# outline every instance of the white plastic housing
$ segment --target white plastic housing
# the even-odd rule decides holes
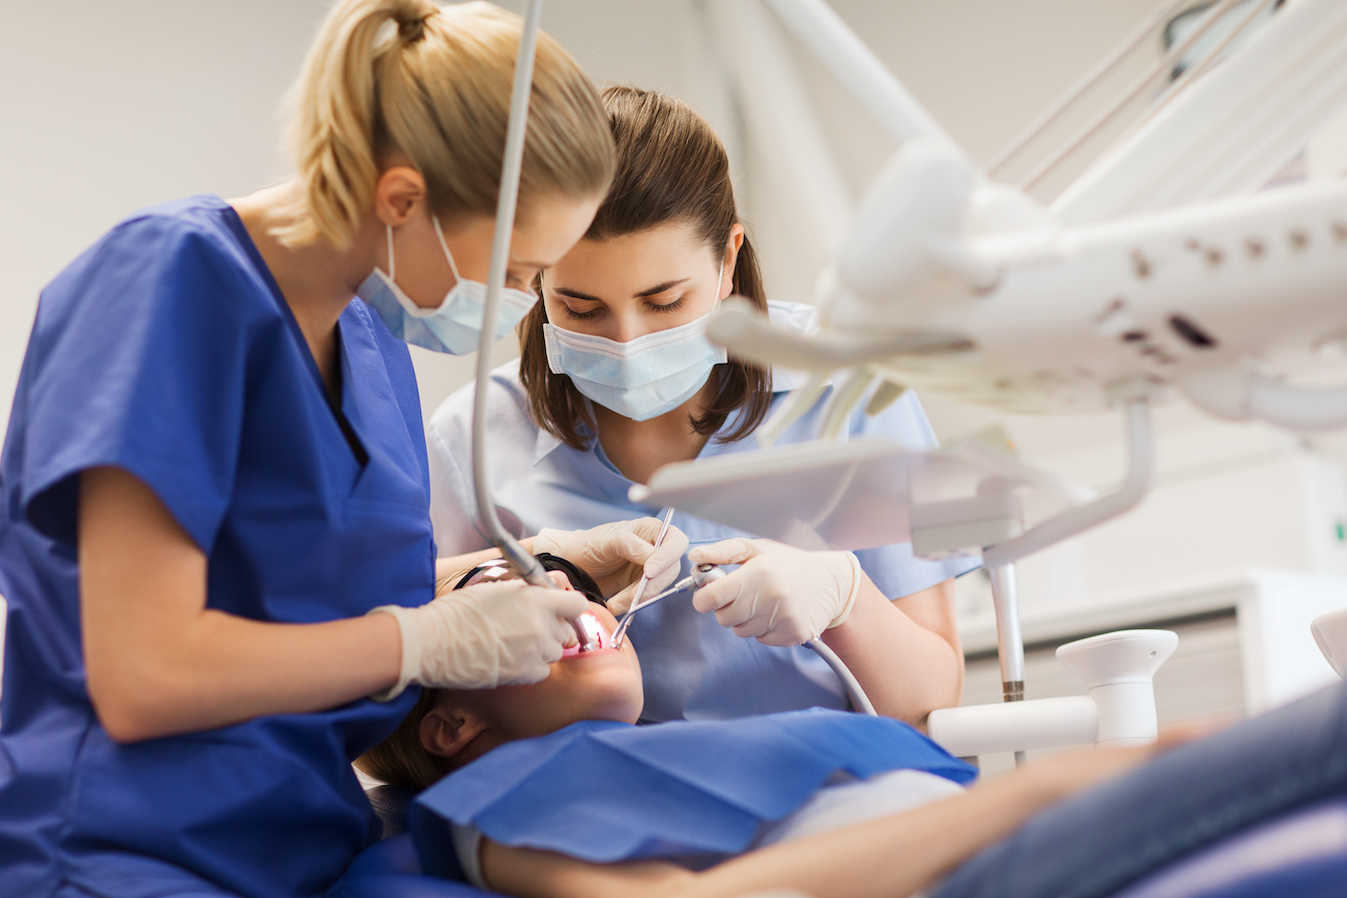
[[[928,719],[928,735],[948,751],[959,757],[1085,744],[1095,741],[1098,723],[1095,702],[1085,695],[1057,698],[941,709],[932,712]]]
[[[1153,740],[1158,732],[1153,683],[1153,675],[1177,648],[1178,634],[1165,630],[1123,630],[1082,639],[1059,647],[1055,653],[1060,663],[1085,681],[1098,712],[1098,728],[1096,744],[1140,744]]]
[[[1333,670],[1341,677],[1347,679],[1347,609],[1341,609],[1318,617],[1311,622],[1311,631],[1316,643]]]

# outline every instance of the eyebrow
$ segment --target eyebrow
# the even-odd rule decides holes
[[[661,283],[632,295],[636,298],[642,298],[657,295],[686,282],[690,278],[682,278]],[[556,287],[555,292],[564,296],[585,301],[601,302],[600,298],[570,288],[562,287]]]

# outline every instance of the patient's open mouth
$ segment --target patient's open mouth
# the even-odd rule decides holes
[[[591,637],[591,642],[597,647],[587,652],[582,652],[578,644],[564,648],[563,658],[575,657],[581,655],[607,654],[617,650],[612,646],[613,636],[593,614],[587,612],[581,614],[578,618],[582,626]]]

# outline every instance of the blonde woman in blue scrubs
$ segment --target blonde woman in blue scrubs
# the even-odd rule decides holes
[[[602,94],[618,149],[618,175],[585,238],[542,276],[543,300],[521,324],[521,359],[493,372],[490,416],[493,488],[504,519],[514,520],[521,534],[539,534],[534,551],[546,550],[552,527],[590,527],[659,512],[628,501],[628,489],[664,464],[754,449],[752,434],[795,382],[790,376],[727,360],[703,336],[704,318],[729,294],[745,295],[775,319],[805,331],[817,325],[811,307],[767,301],[756,259],[737,216],[725,152],[709,125],[688,107],[666,96],[630,88],[610,88]],[[857,552],[805,552],[686,515],[673,518],[694,545],[689,561],[742,565],[726,578],[687,599],[668,600],[635,617],[630,636],[641,652],[646,673],[644,719],[717,718],[817,706],[848,707],[843,685],[802,642],[819,634],[851,668],[880,712],[920,725],[932,709],[958,704],[964,666],[953,613],[952,579],[970,563],[916,560],[907,543]],[[474,522],[471,471],[464,464],[471,413],[471,387],[447,399],[428,427],[432,484],[432,518],[442,553],[469,552],[486,544]],[[890,436],[912,447],[935,446],[935,438],[916,399],[911,392],[877,416],[854,415],[849,432]],[[818,432],[826,396],[778,441],[806,440]]]
[[[585,609],[583,595],[517,584],[487,584],[437,598],[425,446],[407,339],[448,352],[476,346],[520,20],[481,2],[441,8],[424,0],[342,0],[323,24],[299,81],[292,137],[297,173],[291,181],[230,202],[204,195],[139,211],[71,263],[42,293],[0,459],[0,591],[8,601],[0,723],[0,894],[26,897],[321,896],[371,837],[372,813],[349,764],[392,731],[417,699],[409,684],[474,688],[542,680],[573,636],[565,620]],[[507,297],[518,318],[536,299],[523,288],[583,235],[612,177],[613,142],[596,92],[569,55],[544,37],[538,51]],[[559,534],[552,542],[614,593],[645,571],[677,570],[651,550],[655,520],[599,532]],[[493,552],[449,562],[469,567]]]

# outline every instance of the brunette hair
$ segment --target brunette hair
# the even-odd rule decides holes
[[[669,223],[690,223],[707,246],[723,253],[733,224],[739,223],[726,152],[708,122],[682,102],[661,93],[615,85],[600,92],[617,148],[617,174],[584,239],[599,240],[628,235]],[[595,426],[589,407],[568,376],[550,372],[542,327],[547,320],[544,304],[539,301],[520,325],[520,375],[535,423],[572,448],[586,449],[589,441],[579,433],[581,424]],[[734,442],[749,436],[766,416],[772,399],[771,370],[733,359],[714,370],[720,386],[703,415],[690,419],[695,432],[705,435],[716,434],[717,442]],[[733,292],[749,299],[764,315],[767,310],[765,290],[755,251],[745,235],[732,275]],[[717,433],[733,411],[744,410],[735,428],[724,434]]]
[[[433,784],[452,770],[454,766],[450,759],[440,757],[426,750],[421,743],[420,732],[421,722],[440,699],[443,691],[423,687],[413,708],[401,722],[393,733],[358,757],[354,763],[360,771],[384,784],[421,791]]]
[[[522,29],[520,17],[481,1],[441,7],[427,0],[342,0],[332,8],[314,40],[290,97],[291,119],[288,136],[301,188],[291,224],[275,232],[285,245],[304,246],[323,238],[344,249],[371,206],[381,163],[393,152],[405,156],[426,181],[426,200],[431,213],[448,216],[495,213],[510,102],[516,50]],[[539,34],[520,184],[521,217],[540,194],[585,199],[605,192],[614,167],[612,139],[596,89],[576,63],[552,38]]]

